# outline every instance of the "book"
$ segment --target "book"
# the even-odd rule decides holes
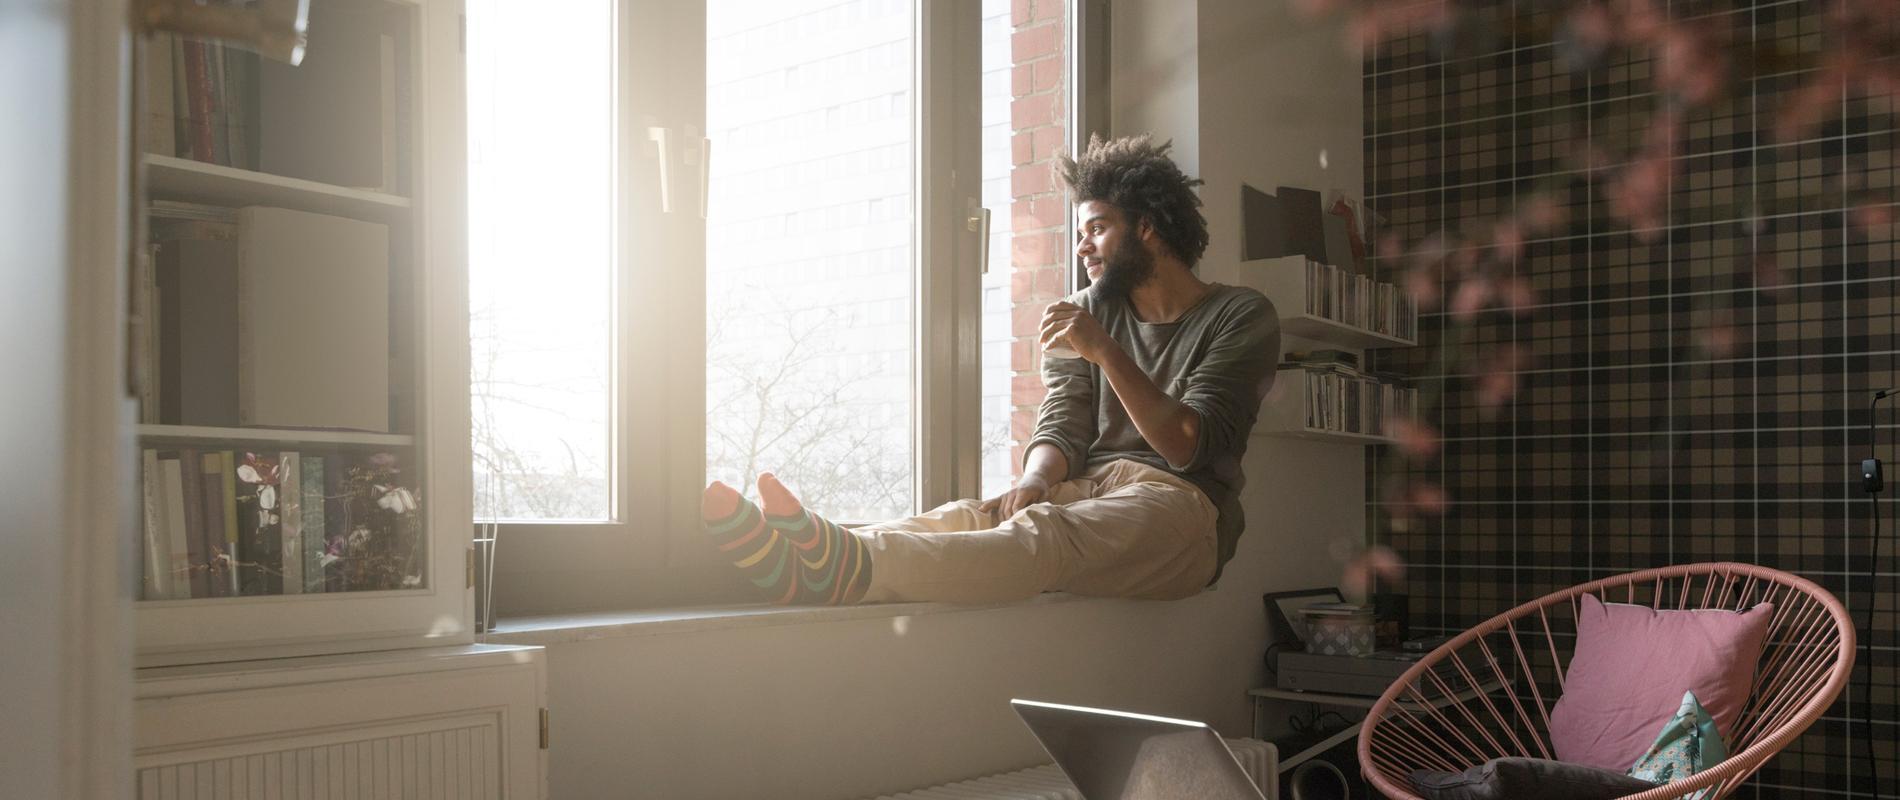
[[[1289,255],[1287,251],[1286,223],[1277,198],[1243,183],[1241,205],[1243,236],[1243,260],[1279,258]]]
[[[303,522],[301,458],[299,452],[287,451],[279,455],[279,479],[278,493],[280,546],[278,550],[281,574],[281,594],[300,594],[304,590],[302,533]]]
[[[140,146],[143,152],[174,156],[177,152],[175,124],[173,50],[175,37],[172,33],[157,32],[150,35],[142,44],[140,84],[143,90],[143,111],[138,117]]]
[[[302,572],[305,592],[322,592],[326,589],[323,575],[323,555],[325,551],[327,533],[326,512],[326,460],[320,456],[303,455],[300,459],[301,546]]]
[[[206,43],[196,39],[183,39],[184,92],[187,102],[186,131],[188,135],[180,153],[200,162],[214,162],[215,143],[213,127],[213,91],[211,83],[209,58]]]
[[[170,599],[190,599],[192,595],[189,581],[192,565],[189,557],[182,472],[177,456],[161,456],[158,461],[165,533],[169,546],[171,561],[169,568],[172,576]]]
[[[159,473],[159,463],[156,450],[146,449],[141,452],[141,508],[143,523],[143,538],[141,550],[142,572],[141,598],[145,600],[169,599],[172,595],[172,557],[165,519],[165,501]]]
[[[238,350],[236,323],[238,251],[236,242],[206,239],[177,239],[159,242],[155,276],[158,299],[160,383],[158,389],[160,421],[172,424],[228,426],[238,422],[236,385]]]
[[[1286,255],[1302,255],[1314,260],[1325,261],[1325,245],[1320,194],[1316,191],[1283,186],[1277,188],[1276,194],[1286,227]]]
[[[202,509],[203,522],[195,534],[205,555],[202,562],[208,577],[206,585],[207,597],[231,597],[230,574],[233,567],[225,537],[225,507],[224,454],[220,452],[205,452],[196,460],[202,479],[198,493],[192,496]]]
[[[228,559],[222,574],[222,592],[228,596],[240,595],[240,579],[238,566],[240,537],[237,510],[236,453],[229,451],[221,451],[219,469],[224,539],[222,551]]]
[[[348,553],[347,537],[349,526],[346,474],[347,462],[342,456],[332,455],[324,457],[324,536],[328,563],[324,566],[325,592],[345,591],[349,588],[344,564],[339,559]]]
[[[204,493],[205,477],[199,467],[201,454],[192,448],[178,451],[181,474],[181,501],[186,533],[186,544],[190,566],[189,583],[189,595],[195,598],[212,597],[209,566],[212,556],[207,532],[207,517],[203,505],[196,500]]]
[[[274,454],[244,452],[238,470],[238,478],[234,484],[239,558],[239,594],[246,596],[266,596],[282,592],[282,566],[281,509],[278,502],[279,465]]]
[[[384,432],[389,431],[389,235],[384,225],[293,210],[253,206],[238,212],[237,329],[236,333],[237,421],[246,426],[313,426]]]
[[[1330,213],[1322,215],[1322,224],[1325,247],[1325,262],[1357,274],[1361,272],[1360,262],[1355,256],[1347,219],[1338,215]]]
[[[160,423],[161,405],[160,370],[161,356],[158,283],[156,275],[157,245],[149,245],[139,249],[135,258],[129,320],[132,336],[129,345],[133,359],[133,375],[139,407],[139,422],[144,423]]]
[[[241,169],[256,170],[258,166],[259,124],[257,118],[260,58],[256,53],[239,48],[220,45],[220,123],[225,134],[225,158],[221,163]]]

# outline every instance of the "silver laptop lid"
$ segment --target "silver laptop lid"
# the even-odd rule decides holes
[[[1023,700],[1011,700],[1013,708],[1086,800],[1265,800],[1263,796],[1217,734],[1203,723],[1117,711]]]

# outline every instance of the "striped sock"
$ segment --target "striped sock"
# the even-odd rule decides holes
[[[827,605],[852,604],[860,601],[871,583],[872,566],[868,547],[855,535],[803,507],[794,495],[770,472],[759,476],[758,482],[767,526],[791,545],[798,566],[794,602]]]
[[[794,602],[798,569],[792,558],[792,547],[784,537],[766,525],[760,509],[740,496],[737,491],[720,482],[713,482],[704,492],[702,498],[702,517],[708,540],[757,587],[766,593],[768,600],[781,605]]]

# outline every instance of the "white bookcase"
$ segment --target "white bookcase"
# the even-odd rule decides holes
[[[148,254],[134,275],[134,371],[142,376],[137,434],[143,465],[161,465],[159,481],[141,474],[140,556],[151,566],[137,590],[137,658],[143,667],[469,643],[473,641],[468,453],[460,3],[453,0],[318,0],[312,3],[307,56],[300,67],[269,61],[234,45],[166,33],[147,39],[136,65],[143,106],[138,117]],[[314,243],[283,232],[304,222],[333,235]],[[177,461],[175,483],[162,480],[165,461]],[[330,347],[356,354],[347,359],[321,358]],[[319,467],[328,483],[311,482]]]
[[[469,459],[462,0],[312,0],[306,61],[299,67],[264,61],[228,44],[146,36],[134,61],[137,231],[148,244],[132,268],[128,353],[141,465],[157,465],[158,482],[141,477],[127,490],[144,501],[134,534],[144,562],[135,596],[136,797],[142,798],[468,796],[531,798],[546,795],[546,668],[540,648],[474,645]],[[289,479],[319,464],[328,484]],[[199,466],[194,494],[183,487],[192,464]],[[302,502],[319,492],[321,514]]]
[[[1359,279],[1342,269],[1327,271],[1323,265],[1311,265],[1305,256],[1251,260],[1240,265],[1244,283],[1262,292],[1273,302],[1279,314],[1283,334],[1302,339],[1289,350],[1317,346],[1358,352],[1362,366],[1366,349],[1415,346],[1417,315],[1400,289],[1392,284]],[[1390,436],[1317,424],[1313,400],[1301,370],[1281,369],[1263,402],[1255,433],[1359,445],[1390,443]],[[1349,292],[1341,286],[1348,281],[1355,284]]]

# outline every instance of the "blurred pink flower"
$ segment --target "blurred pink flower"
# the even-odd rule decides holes
[[[1454,293],[1450,308],[1451,312],[1460,319],[1469,319],[1483,308],[1493,291],[1491,280],[1487,277],[1481,275],[1463,279]]]
[[[1855,227],[1863,231],[1873,228],[1889,225],[1894,221],[1894,208],[1890,204],[1868,203],[1857,207],[1852,211],[1851,222]]]
[[[1707,324],[1700,332],[1700,343],[1702,348],[1709,357],[1718,359],[1731,357],[1735,354],[1741,338],[1739,330],[1726,319]]]
[[[1425,268],[1415,267],[1407,272],[1404,277],[1404,288],[1419,312],[1427,312],[1436,308],[1440,298],[1438,279],[1432,271]]]
[[[1350,599],[1362,601],[1369,596],[1373,587],[1379,584],[1402,585],[1405,575],[1405,563],[1397,553],[1390,548],[1382,545],[1376,545],[1361,552],[1345,565],[1339,585],[1342,593]]]
[[[1501,347],[1493,360],[1485,366],[1479,377],[1477,391],[1479,408],[1487,412],[1493,412],[1514,396],[1517,385],[1518,372],[1526,365],[1526,353],[1522,347],[1514,344]]]
[[[1392,424],[1391,429],[1392,435],[1399,450],[1414,460],[1422,461],[1430,458],[1438,452],[1441,443],[1438,431],[1430,425],[1414,418],[1401,418]]]
[[[1536,293],[1530,282],[1521,277],[1513,276],[1502,283],[1500,290],[1505,307],[1518,316],[1528,315],[1536,304],[1537,300]]]
[[[1754,261],[1754,269],[1755,283],[1758,288],[1776,288],[1781,286],[1783,282],[1782,270],[1778,259],[1772,254],[1763,253],[1757,256]]]
[[[1419,480],[1391,487],[1386,494],[1384,505],[1389,516],[1395,519],[1406,519],[1427,515],[1437,516],[1445,513],[1449,503],[1449,497],[1442,488],[1430,482]]]

